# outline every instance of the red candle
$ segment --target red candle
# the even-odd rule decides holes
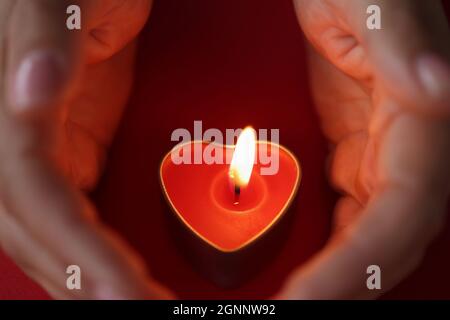
[[[205,152],[208,147],[219,148],[218,144],[213,146],[209,142],[195,141],[177,146],[163,158],[160,169],[160,176],[163,192],[172,211],[181,223],[183,229],[189,231],[183,237],[184,250],[201,270],[213,275],[213,280],[224,285],[235,284],[234,279],[241,279],[245,269],[249,269],[247,273],[253,273],[257,270],[247,267],[258,260],[258,255],[268,256],[267,247],[273,247],[273,244],[262,244],[261,253],[256,253],[257,242],[273,229],[287,211],[295,196],[300,181],[301,171],[300,166],[294,155],[285,148],[275,143],[264,141],[256,141],[253,129],[247,128],[242,131],[235,146],[221,146],[224,159],[232,159],[230,164],[204,164],[175,164],[171,153],[179,154],[192,150]],[[275,174],[263,175],[261,170],[265,165],[256,157],[264,151],[272,159],[277,155],[278,169]]]

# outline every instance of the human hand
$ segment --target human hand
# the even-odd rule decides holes
[[[294,0],[301,27],[313,48],[310,52],[310,68],[312,89],[324,133],[332,145],[329,172],[331,184],[343,194],[336,206],[334,214],[334,230],[326,246],[306,264],[295,271],[277,297],[289,299],[324,299],[373,298],[390,289],[403,279],[418,266],[427,247],[443,226],[449,190],[450,172],[450,33],[440,1],[400,0],[339,0]],[[381,7],[382,30],[369,30],[366,26],[366,8],[373,3]],[[381,290],[369,290],[366,285],[368,266],[374,264],[381,267]]]
[[[2,0],[0,5],[0,244],[7,254],[30,276],[56,298],[111,299],[150,298],[167,298],[170,294],[148,276],[137,255],[116,235],[96,219],[95,209],[82,191],[93,189],[99,177],[107,149],[119,121],[131,87],[134,55],[134,39],[147,20],[152,0],[80,0],[76,1],[54,0]],[[66,28],[67,6],[78,4],[82,11],[82,31],[70,31]],[[66,267],[73,264],[81,268],[82,290],[67,290],[66,285]]]

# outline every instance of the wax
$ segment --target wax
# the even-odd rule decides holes
[[[297,162],[290,152],[283,148],[279,148],[279,170],[277,174],[261,176],[259,172],[260,164],[256,163],[254,167],[249,185],[241,191],[240,204],[234,205],[233,196],[228,184],[228,164],[196,165],[175,165],[169,156],[164,157],[161,168],[161,178],[166,196],[175,213],[196,235],[212,246],[219,250],[227,252],[238,250],[252,242],[262,233],[266,231],[276,223],[281,217],[296,192],[300,175],[300,169]],[[208,144],[204,142],[193,142],[193,144],[202,144],[203,148]],[[232,148],[228,147],[225,152],[232,152]],[[258,142],[257,147],[261,144],[268,142]]]
[[[300,166],[294,155],[283,147],[276,145],[276,149],[279,153],[279,171],[272,175],[262,175],[260,170],[263,165],[257,161],[254,165],[248,185],[242,189],[238,204],[234,203],[234,195],[229,184],[229,164],[175,164],[172,160],[170,153],[165,156],[160,166],[160,177],[163,193],[175,217],[180,221],[184,228],[207,247],[206,251],[214,251],[225,254],[220,260],[226,264],[230,253],[237,253],[248,247],[276,226],[288,209],[296,194],[299,185],[301,174]],[[257,151],[262,147],[267,148],[270,153],[274,144],[264,141],[257,141],[256,146]],[[192,150],[200,146],[204,150],[209,144],[208,142],[196,141],[191,143]],[[224,154],[233,153],[233,146],[223,146]]]

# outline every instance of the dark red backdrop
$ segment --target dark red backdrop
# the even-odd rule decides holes
[[[326,154],[326,143],[321,135],[308,92],[302,34],[295,17],[291,0],[264,1],[260,0],[235,1],[223,0],[165,0],[156,2],[150,22],[142,36],[135,91],[111,152],[105,176],[94,197],[104,220],[120,232],[144,257],[150,266],[155,277],[172,289],[182,298],[265,298],[275,293],[291,270],[306,260],[324,244],[329,232],[331,214],[336,196],[328,186],[323,171]],[[205,128],[215,127],[220,129],[241,127],[251,123],[256,128],[281,128],[281,142],[293,151],[302,163],[304,173],[293,230],[278,257],[250,282],[235,290],[223,290],[213,285],[196,273],[181,257],[171,238],[171,230],[167,225],[158,179],[158,168],[161,158],[172,146],[170,136],[173,129],[181,127],[193,130],[193,120],[202,120]],[[450,257],[447,252],[450,241],[450,223],[444,233],[429,250],[424,262],[416,272],[384,298],[450,298]],[[46,294],[30,280],[6,257],[0,255],[0,298],[47,298]]]

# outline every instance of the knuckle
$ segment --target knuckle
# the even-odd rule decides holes
[[[32,269],[30,265],[24,255],[22,251],[12,239],[6,239],[2,236],[0,240],[0,245],[2,249],[10,259],[11,259],[22,269],[26,272],[31,270]]]

